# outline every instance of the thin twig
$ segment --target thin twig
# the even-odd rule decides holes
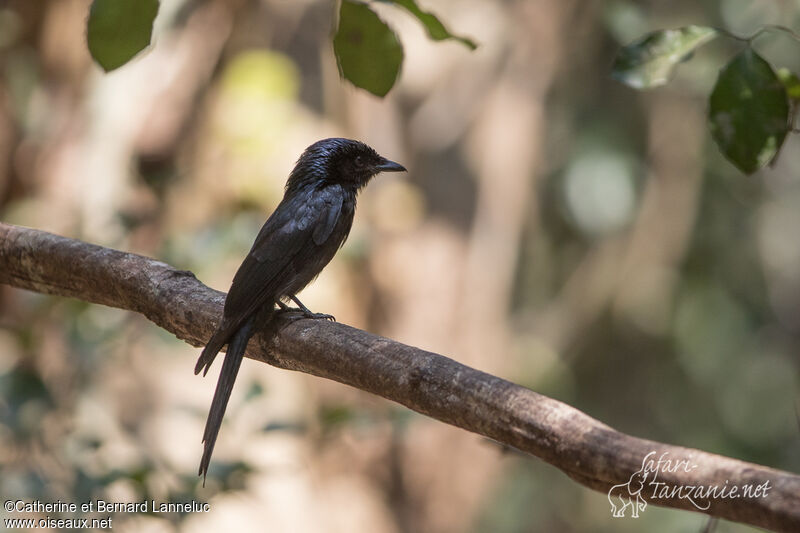
[[[749,36],[741,36],[723,28],[717,27],[713,27],[714,30],[723,35],[738,41],[744,42],[750,44],[758,38],[767,33],[775,31],[783,33],[790,37],[796,41],[800,42],[800,34],[788,27],[776,24],[765,24]]]

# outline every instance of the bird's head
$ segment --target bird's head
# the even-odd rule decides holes
[[[367,184],[372,177],[381,172],[393,172],[406,170],[403,166],[379,155],[374,149],[359,141],[341,138],[327,138],[319,141],[308,147],[300,157],[287,182],[287,189],[298,187],[321,180],[331,183],[336,183],[357,190]]]

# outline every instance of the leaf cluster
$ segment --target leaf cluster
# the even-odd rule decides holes
[[[708,122],[711,134],[724,156],[744,173],[750,174],[775,160],[789,132],[793,132],[794,103],[800,98],[800,79],[786,68],[776,69],[752,48],[752,43],[758,36],[770,31],[781,31],[797,37],[791,30],[778,26],[763,27],[751,37],[745,38],[735,36],[723,30],[700,26],[687,26],[681,28],[655,31],[622,48],[617,55],[612,70],[612,76],[628,86],[642,90],[664,85],[670,80],[678,64],[690,59],[697,48],[721,36],[745,42],[745,47],[728,62],[721,70],[708,101]]]
[[[356,86],[379,96],[385,96],[394,85],[399,75],[404,56],[402,46],[396,34],[374,11],[371,4],[356,0],[342,0],[339,11],[338,26],[332,42],[341,78],[348,80]],[[153,24],[159,8],[159,0],[93,0],[87,24],[87,40],[90,53],[96,62],[106,71],[112,71],[126,64],[151,44]],[[429,37],[434,41],[453,40],[459,42],[474,51],[476,44],[470,39],[452,34],[436,16],[421,9],[414,0],[377,0],[381,2],[401,8],[409,13],[423,25]]]

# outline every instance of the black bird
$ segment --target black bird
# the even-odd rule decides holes
[[[376,151],[362,142],[340,138],[330,138],[319,141],[308,147],[298,160],[287,181],[283,199],[261,229],[250,251],[236,273],[225,301],[222,319],[197,361],[194,374],[207,373],[217,353],[228,343],[227,350],[203,435],[204,450],[199,470],[205,481],[210,459],[236,376],[255,325],[268,322],[278,310],[289,310],[282,300],[291,299],[297,304],[302,315],[311,318],[334,318],[329,315],[312,313],[296,298],[296,294],[318,275],[347,239],[353,221],[357,193],[377,174],[383,171],[406,171],[404,167],[379,155]]]

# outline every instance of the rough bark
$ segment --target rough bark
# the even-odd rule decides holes
[[[614,485],[628,483],[632,475],[652,465],[642,497],[650,504],[692,510],[777,531],[800,531],[800,476],[794,474],[698,450],[641,439],[617,431],[570,406],[444,357],[340,324],[302,319],[282,322],[268,331],[261,331],[250,344],[247,356],[274,366],[327,378],[382,396],[438,420],[471,431],[533,455],[557,467],[579,483],[605,493]],[[177,270],[162,262],[26,228],[0,223],[0,283],[43,293],[69,297],[137,312],[189,343],[199,347],[209,337],[221,312],[225,295],[202,284],[189,272]],[[725,489],[723,497],[697,498],[697,487]],[[748,497],[730,497],[734,485],[742,496],[746,486],[760,491]],[[684,466],[671,471],[655,462],[660,458]],[[654,497],[654,490],[680,488],[669,497]],[[188,373],[194,362],[187,362]],[[664,485],[649,485],[650,480]]]

